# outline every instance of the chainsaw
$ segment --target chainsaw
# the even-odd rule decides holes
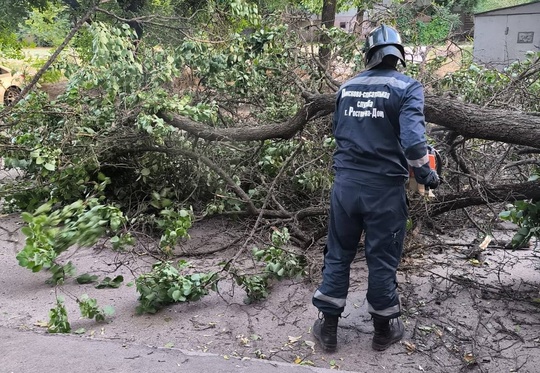
[[[408,188],[413,192],[416,192],[423,196],[431,197],[435,197],[432,191],[424,185],[418,183],[414,177],[413,171],[409,167],[409,184]],[[428,151],[429,163],[430,169],[435,170],[440,178],[441,177],[442,171],[442,158],[437,150],[430,146],[428,146]]]

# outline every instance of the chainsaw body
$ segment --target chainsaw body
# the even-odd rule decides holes
[[[408,189],[412,191],[412,192],[416,192],[423,196],[435,197],[432,191],[427,188],[422,184],[419,184],[416,180],[413,172],[411,168],[409,168],[409,182]],[[440,178],[442,171],[442,159],[438,151],[431,147],[428,147],[428,151],[429,163],[430,169],[435,170]]]

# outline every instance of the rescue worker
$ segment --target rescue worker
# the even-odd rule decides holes
[[[336,149],[333,157],[335,174],[335,179],[331,194],[331,204],[328,233],[324,255],[322,283],[313,295],[312,304],[319,309],[319,318],[313,326],[313,333],[326,352],[336,351],[338,320],[345,308],[348,291],[351,264],[356,255],[361,235],[365,233],[365,255],[369,273],[367,294],[368,310],[372,317],[374,326],[372,349],[384,350],[404,336],[404,325],[400,319],[401,311],[397,288],[396,271],[401,259],[408,215],[405,186],[411,168],[418,183],[433,189],[439,185],[439,176],[429,167],[428,147],[425,134],[424,103],[423,87],[419,82],[397,71],[397,64],[406,65],[403,45],[399,33],[391,26],[381,25],[368,34],[365,45],[365,70],[342,85],[337,93],[336,107],[333,120],[333,132],[336,143]]]

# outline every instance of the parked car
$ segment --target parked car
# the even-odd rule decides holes
[[[0,65],[0,102],[7,106],[12,104],[21,92],[24,79],[23,75],[18,73],[14,73],[8,68]]]

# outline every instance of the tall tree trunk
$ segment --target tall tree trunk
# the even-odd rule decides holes
[[[478,138],[534,147],[540,147],[540,116],[521,112],[481,107],[476,105],[464,103],[458,100],[437,96],[426,96],[425,105],[425,115],[427,121],[455,131],[465,137]]]
[[[364,35],[363,33],[364,27],[364,15],[365,9],[361,8],[357,8],[357,13],[355,18],[355,22],[353,31],[355,36],[361,41],[365,40],[364,39]]]
[[[321,26],[328,29],[334,26],[336,12],[337,6],[337,0],[324,0],[323,5],[321,19]],[[320,39],[319,58],[322,65],[326,68],[330,62],[331,50],[330,45],[331,41],[329,37],[324,34],[322,34]]]

